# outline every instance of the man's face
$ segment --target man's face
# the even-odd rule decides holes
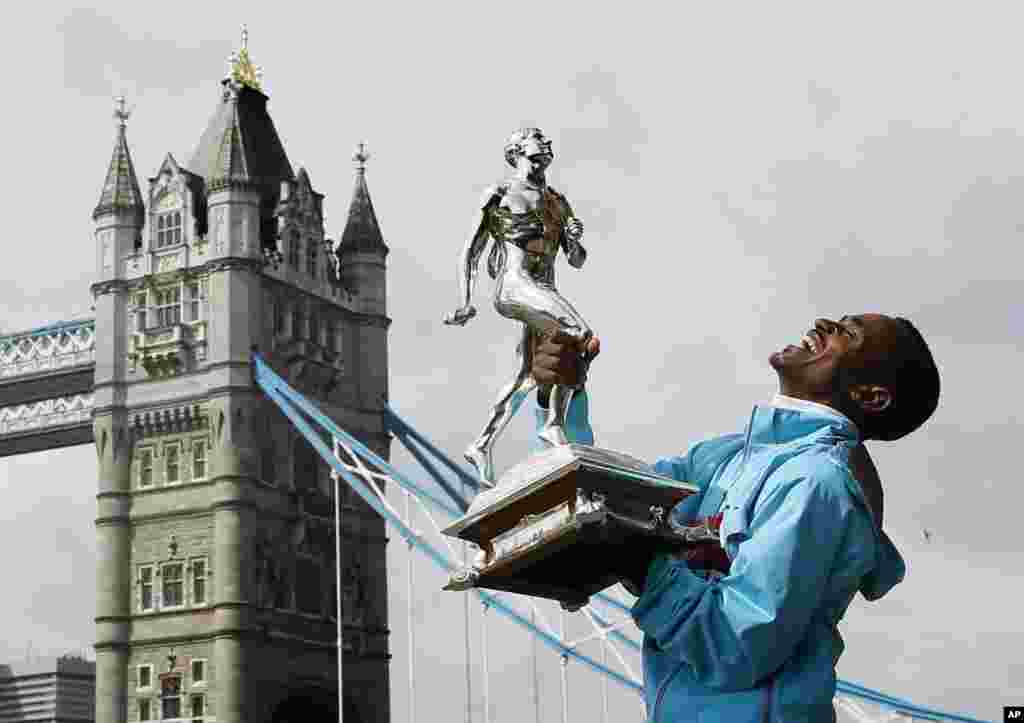
[[[772,354],[769,361],[779,376],[781,393],[823,403],[835,403],[838,397],[848,391],[837,389],[840,371],[856,372],[870,369],[884,360],[898,342],[898,322],[894,318],[879,314],[859,314],[841,317],[837,322],[826,318],[815,319],[813,328],[807,331],[800,341]]]
[[[542,173],[550,164],[553,158],[553,153],[551,147],[551,142],[546,139],[542,136],[531,136],[522,142],[522,154],[523,162],[527,163],[529,167],[528,169],[531,174]]]

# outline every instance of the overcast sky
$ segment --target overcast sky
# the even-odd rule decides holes
[[[566,194],[585,224],[589,261],[581,272],[559,262],[559,285],[606,342],[591,375],[592,414],[599,444],[649,459],[682,451],[692,441],[742,428],[751,406],[776,391],[768,354],[798,340],[815,316],[874,311],[908,316],[924,332],[941,367],[944,395],[933,421],[906,440],[870,447],[886,484],[886,528],[908,561],[908,579],[879,603],[854,602],[842,627],[847,645],[840,676],[922,704],[997,720],[1002,706],[1024,702],[1019,570],[1021,489],[1015,451],[1020,445],[1024,316],[1021,299],[1024,228],[1024,98],[1018,5],[919,3],[607,4],[572,2],[513,6],[482,3],[381,3],[354,3],[102,3],[100,9],[25,3],[5,26],[4,192],[9,226],[0,276],[0,328],[13,331],[90,313],[95,251],[90,215],[99,197],[114,138],[111,97],[122,92],[136,108],[127,133],[142,185],[168,153],[186,163],[213,109],[241,22],[249,23],[251,57],[264,68],[272,115],[294,168],[305,167],[325,200],[329,236],[340,234],[352,188],[352,148],[364,140],[372,154],[366,177],[390,252],[391,396],[396,409],[455,456],[478,431],[495,391],[513,370],[517,328],[491,309],[489,282],[478,290],[479,317],[462,330],[439,323],[456,302],[455,263],[482,189],[503,177],[502,142],[520,124],[539,125],[555,143],[550,182]],[[0,461],[0,547],[6,551],[7,593],[0,600],[0,659],[88,646],[93,642],[95,455],[89,446]],[[418,705],[429,703],[430,718],[458,720],[464,708],[461,603],[423,563],[418,566],[417,635]],[[491,637],[493,721],[532,720],[529,643],[515,628],[496,620]],[[405,559],[400,544],[392,544],[393,718],[407,720]],[[594,718],[601,688],[595,675],[570,668],[573,720]],[[557,659],[544,652],[541,718],[559,721]],[[497,451],[500,468],[527,454],[530,421],[515,421]],[[635,697],[612,691],[617,720],[639,720]],[[481,680],[476,669],[473,690],[478,721]]]

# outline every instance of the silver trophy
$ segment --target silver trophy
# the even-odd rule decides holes
[[[481,433],[465,452],[466,459],[473,465],[485,490],[475,498],[468,512],[443,532],[475,543],[481,550],[473,564],[453,575],[445,589],[460,590],[479,586],[556,599],[571,610],[585,603],[589,596],[618,581],[608,556],[622,554],[635,538],[679,542],[683,538],[667,523],[669,509],[697,488],[656,474],[645,463],[622,454],[586,445],[570,444],[564,430],[569,404],[582,387],[540,386],[531,374],[533,352],[546,335],[561,331],[577,340],[584,371],[597,347],[591,327],[555,286],[555,264],[560,248],[574,268],[582,268],[588,254],[581,243],[583,228],[565,197],[547,184],[546,171],[553,159],[551,143],[538,128],[521,128],[510,137],[504,149],[505,160],[515,171],[501,183],[487,190],[474,219],[472,234],[459,259],[460,307],[444,319],[446,324],[462,326],[477,314],[472,299],[478,267],[489,241],[488,272],[495,281],[494,306],[502,316],[522,323],[515,376],[500,392]],[[517,465],[495,481],[493,444],[532,390],[548,400],[547,417],[538,434],[548,448]]]
[[[515,172],[504,181],[486,191],[474,220],[473,231],[459,259],[460,308],[445,318],[446,325],[464,325],[477,314],[472,299],[478,265],[489,241],[493,239],[488,264],[489,275],[495,280],[494,305],[500,315],[521,322],[523,335],[517,349],[517,368],[510,382],[500,391],[483,430],[464,455],[476,469],[483,485],[494,486],[493,445],[530,392],[539,386],[531,374],[532,355],[537,343],[547,334],[560,330],[576,338],[583,349],[594,331],[555,286],[555,264],[559,250],[563,249],[571,265],[580,269],[586,261],[586,250],[582,245],[583,225],[574,215],[566,198],[546,184],[546,171],[553,158],[551,144],[536,127],[517,130],[505,145],[505,159]],[[557,385],[539,390],[548,400],[549,415],[539,434],[545,442],[555,447],[568,444],[563,430],[566,413],[576,389]]]

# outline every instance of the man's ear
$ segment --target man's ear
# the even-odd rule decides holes
[[[850,398],[862,409],[865,414],[870,414],[882,412],[890,406],[893,398],[891,393],[887,387],[876,385],[855,385],[849,389]]]

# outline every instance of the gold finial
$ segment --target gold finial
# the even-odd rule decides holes
[[[357,150],[352,159],[357,163],[357,170],[361,173],[365,172],[365,163],[370,158],[370,154],[366,151],[366,147],[365,143],[361,142],[357,145]]]
[[[119,96],[114,99],[115,103],[114,118],[117,119],[120,126],[124,127],[134,108],[130,109],[126,109],[126,100],[124,96]]]
[[[229,61],[229,67],[230,79],[240,86],[247,86],[256,90],[261,90],[262,74],[262,69],[252,63],[248,49],[248,33],[247,26],[243,24],[241,34],[241,46],[239,50],[231,55]]]

